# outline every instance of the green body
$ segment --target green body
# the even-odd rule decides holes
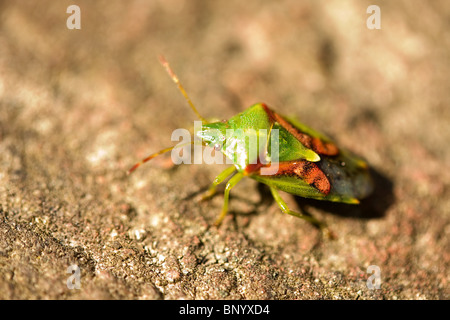
[[[280,123],[273,120],[267,111],[267,107],[262,104],[255,104],[245,111],[224,122],[205,123],[197,134],[205,143],[214,146],[221,145],[221,151],[232,160],[238,173],[256,180],[269,186],[298,196],[323,200],[350,203],[357,203],[372,191],[372,184],[366,163],[362,160],[352,155],[347,151],[340,149],[338,154],[333,156],[321,155],[304,145]],[[252,172],[248,170],[250,164],[258,163],[256,157],[265,157],[264,161],[270,163],[273,157],[271,144],[270,131],[277,128],[279,134],[278,155],[279,163],[285,163],[300,160],[312,162],[325,174],[329,181],[331,188],[327,194],[322,192],[297,175],[288,174],[262,175],[258,171]],[[282,118],[287,121],[300,132],[311,137],[318,138],[322,141],[333,143],[327,137],[300,123],[286,117]],[[258,152],[252,154],[248,148],[251,139],[258,142]],[[261,134],[260,129],[265,129],[269,134]],[[233,134],[227,134],[227,129],[233,130]]]

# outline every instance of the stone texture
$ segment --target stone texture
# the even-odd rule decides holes
[[[0,299],[448,299],[450,182],[449,67],[450,39],[447,35],[450,7],[447,1],[398,1],[381,3],[382,30],[368,30],[366,25],[368,1],[277,1],[266,5],[256,1],[140,1],[126,2],[80,1],[82,30],[67,30],[66,25],[68,1],[0,1]],[[210,226],[222,208],[221,194],[206,203],[198,202],[198,195],[225,166],[199,165],[172,166],[169,157],[162,156],[127,177],[126,170],[139,159],[174,143],[169,140],[174,128],[191,128],[195,117],[157,60],[158,54],[165,54],[203,116],[225,119],[260,101],[334,137],[339,143],[366,158],[373,168],[377,187],[375,194],[359,207],[310,201],[286,196],[286,201],[295,209],[304,208],[327,222],[338,235],[337,241],[321,241],[317,231],[305,222],[282,214],[269,197],[266,188],[245,180],[232,191],[231,212],[220,228]],[[369,290],[366,285],[370,264],[381,268],[381,290]],[[68,267],[75,264],[81,269],[81,290],[67,289]]]

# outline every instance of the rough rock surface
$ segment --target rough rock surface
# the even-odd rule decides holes
[[[81,30],[69,30],[66,26],[68,1],[19,1],[0,1],[0,299],[426,299],[449,299],[449,268],[450,160],[450,78],[450,39],[448,35],[450,12],[449,1],[385,1],[381,3],[381,30],[369,30],[366,25],[368,1],[279,1],[263,4],[259,1],[86,1],[76,1],[81,10]],[[224,167],[207,165],[172,166],[169,156],[161,156],[128,177],[125,171],[139,159],[172,144],[170,136],[175,128],[191,128],[195,117],[157,60],[158,54],[165,54],[204,117],[228,118],[256,102],[265,102],[281,113],[294,116],[309,125],[334,137],[340,144],[366,158],[374,170],[377,191],[360,206],[321,203],[283,195],[294,210],[305,209],[330,224],[339,237],[337,241],[321,241],[317,230],[303,221],[281,213],[264,188],[247,178],[232,191],[230,213],[220,228],[210,226],[220,211],[223,197],[219,195],[205,203],[198,202],[198,196]],[[368,266],[379,266],[382,288],[373,291],[366,286]],[[73,264],[80,268],[81,290],[67,288],[68,269]]]

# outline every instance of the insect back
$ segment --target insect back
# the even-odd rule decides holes
[[[318,132],[295,120],[285,118],[274,112],[265,105],[261,104],[276,128],[280,127],[280,151],[279,168],[277,172],[269,177],[261,175],[258,167],[248,167],[246,171],[250,177],[268,185],[295,195],[316,199],[356,204],[361,199],[370,194],[373,188],[367,165],[364,161],[345,150],[336,146],[330,139]],[[304,148],[298,148],[298,141]],[[305,147],[309,152],[304,152]]]
[[[266,106],[262,104],[255,104],[243,112],[226,121],[203,124],[200,130],[196,131],[196,135],[206,144],[218,151],[221,151],[227,158],[227,163],[235,165],[237,171],[247,174],[251,173],[258,169],[266,169],[271,166],[278,166],[279,161],[286,161],[300,159],[304,159],[310,161],[319,161],[320,158],[316,152],[304,146],[301,142],[278,123],[274,122],[266,110]],[[276,170],[269,171],[262,170],[264,175],[277,174]]]

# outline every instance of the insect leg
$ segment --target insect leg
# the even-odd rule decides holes
[[[217,220],[215,221],[215,225],[217,226],[221,224],[227,213],[228,209],[229,196],[230,190],[245,176],[241,173],[238,173],[232,177],[228,182],[225,189],[224,196],[224,203],[223,208],[221,214]]]
[[[307,215],[294,211],[290,210],[286,203],[285,202],[281,197],[276,188],[270,187],[270,189],[275,201],[276,201],[282,211],[287,214],[303,219],[309,222],[319,229],[330,238],[335,238],[334,234],[330,231],[325,223],[317,219],[312,216]]]
[[[211,186],[208,191],[205,192],[201,199],[203,201],[210,199],[211,197],[215,195],[216,191],[216,187],[221,183],[228,177],[236,171],[236,169],[233,165],[219,174],[214,180]]]

